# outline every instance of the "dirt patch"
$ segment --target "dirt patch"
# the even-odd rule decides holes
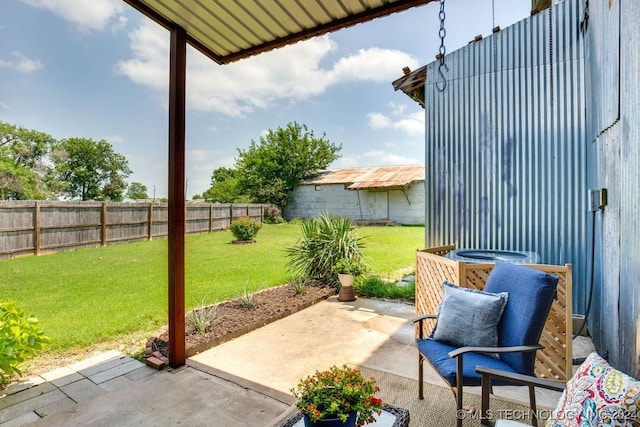
[[[253,329],[293,313],[327,297],[335,294],[335,288],[311,286],[307,287],[304,294],[298,295],[293,285],[284,285],[255,292],[254,299],[255,305],[251,308],[244,308],[239,299],[218,303],[217,319],[211,329],[205,334],[196,334],[189,330],[185,330],[187,353],[191,355],[204,349],[241,335]],[[105,351],[116,350],[126,354],[139,354],[144,348],[149,336],[136,332],[123,337],[118,337],[117,341],[111,340],[106,340],[85,348],[64,353],[53,354],[43,353],[27,360],[21,367],[23,374],[23,378],[14,378],[15,382],[47,372],[56,368],[72,364]],[[166,353],[167,343],[167,331],[166,327],[157,333],[159,351]]]
[[[217,304],[216,316],[212,326],[205,333],[198,333],[187,323],[185,334],[187,356],[191,356],[219,344],[242,335],[276,320],[296,312],[328,297],[335,294],[335,288],[314,286],[306,287],[304,293],[299,294],[293,285],[285,285],[266,289],[254,294],[252,306],[248,306],[239,298]],[[167,356],[168,329],[164,327],[154,341],[154,349]]]

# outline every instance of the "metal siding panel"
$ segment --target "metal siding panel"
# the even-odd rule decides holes
[[[426,109],[426,244],[431,247],[455,242],[460,247],[472,247],[537,251],[543,262],[554,264],[572,263],[574,267],[574,301],[577,312],[584,311],[584,295],[587,261],[585,233],[586,163],[583,128],[584,124],[583,41],[576,29],[581,16],[581,1],[568,0],[554,7],[553,38],[556,42],[553,61],[554,101],[551,105],[548,12],[539,13],[482,40],[468,45],[446,56],[446,63],[459,79],[449,79],[447,89],[441,94],[435,87],[437,76],[437,61],[428,65],[425,87]],[[495,69],[493,54],[494,42],[496,48]]]
[[[620,228],[621,232],[618,285],[620,289],[620,325],[618,346],[619,352],[613,363],[618,367],[636,378],[640,377],[640,340],[638,334],[640,323],[640,243],[640,223],[638,219],[640,212],[640,195],[637,190],[640,179],[640,83],[637,75],[640,68],[640,4],[637,0],[621,0],[620,7],[624,12],[621,16],[621,42],[620,64],[621,102],[620,106],[621,118],[621,155]]]
[[[619,54],[620,22],[619,2],[612,2],[598,1],[589,3],[589,9],[588,29],[589,33],[597,36],[587,38],[587,51],[589,55],[587,81],[589,89],[587,102],[591,105],[599,104],[595,108],[590,108],[589,135],[592,141],[607,128],[615,123],[619,118],[619,77],[620,61]]]

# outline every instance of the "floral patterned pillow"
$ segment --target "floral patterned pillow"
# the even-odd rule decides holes
[[[546,427],[585,427],[608,426],[640,426],[640,381],[633,378],[613,368],[595,352],[590,354],[567,384],[560,400],[553,413],[552,418],[547,421]]]

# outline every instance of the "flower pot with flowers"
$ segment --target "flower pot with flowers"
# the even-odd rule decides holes
[[[384,406],[382,400],[374,395],[379,391],[374,377],[365,378],[359,370],[345,365],[341,367],[333,366],[326,371],[318,371],[312,376],[300,381],[296,388],[290,389],[297,400],[297,406],[304,417],[306,427],[335,426],[361,426],[375,421],[374,414],[380,414]]]
[[[366,271],[366,266],[360,257],[352,257],[354,256],[341,259],[333,266],[332,271],[337,274],[341,286],[340,287],[338,295],[338,300],[343,302],[346,301],[353,301],[356,299],[354,290],[353,289],[353,284],[356,276],[360,275]]]

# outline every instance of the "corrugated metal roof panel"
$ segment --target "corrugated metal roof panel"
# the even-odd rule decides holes
[[[226,63],[312,37],[414,7],[426,4],[433,0],[179,0],[123,0],[168,29],[177,25],[186,30],[189,43],[218,63]]]
[[[370,189],[397,188],[404,187],[414,182],[425,180],[425,167],[422,165],[398,165],[394,166],[380,166],[343,168],[325,171],[315,178],[303,181],[303,185],[317,185],[340,184],[348,185],[347,189]]]

